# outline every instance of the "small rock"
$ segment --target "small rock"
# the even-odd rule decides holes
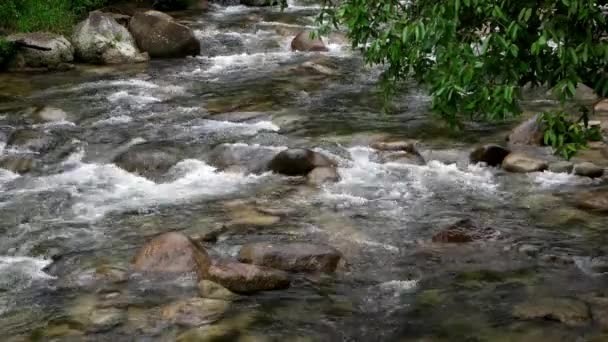
[[[316,167],[311,171],[307,174],[308,183],[312,185],[320,185],[324,183],[339,182],[341,178],[335,167]]]
[[[231,291],[238,293],[252,293],[262,291],[289,288],[290,282],[288,275],[283,271],[265,267],[242,263],[230,262],[223,263],[217,263],[210,266],[206,278],[225,287]]]
[[[199,294],[204,298],[216,299],[228,301],[235,299],[237,295],[226,288],[214,282],[207,280],[201,280],[198,285],[199,290]]]
[[[372,143],[370,146],[375,149],[381,151],[390,151],[394,152],[399,151],[403,151],[413,153],[418,153],[416,146],[417,146],[417,141],[413,140],[406,141],[382,142]]]
[[[160,235],[146,243],[135,256],[132,261],[132,269],[136,272],[149,273],[173,274],[178,273],[189,273],[194,272],[201,278],[206,274],[211,262],[205,250],[197,245],[184,235],[179,233],[172,232]]]
[[[534,245],[528,244],[521,244],[523,245],[519,246],[518,251],[521,253],[529,256],[532,257],[537,256],[540,251],[540,247]]]
[[[20,174],[25,174],[31,171],[35,164],[35,160],[28,156],[22,156],[14,155],[12,156],[8,156],[0,160],[0,168],[6,169],[12,172]]]
[[[572,173],[572,172],[574,168],[574,164],[570,162],[566,161],[560,161],[549,164],[548,169],[550,171],[556,173]]]
[[[279,243],[251,243],[243,246],[238,255],[238,260],[242,262],[279,269],[287,271],[300,272],[334,272],[338,264],[342,257],[340,252],[334,248],[329,246],[304,243],[287,243],[283,244]]]
[[[520,144],[527,145],[542,145],[544,136],[544,131],[542,125],[539,121],[539,115],[537,114],[532,117],[519,125],[512,131],[508,138],[509,143],[516,145]]]
[[[192,29],[175,21],[172,17],[167,14],[160,12],[151,10],[144,12],[140,12],[134,15],[129,24],[129,29],[133,35],[140,49],[148,53],[150,57],[169,58],[175,58],[199,55],[201,49],[199,40],[196,38]]]
[[[574,167],[574,174],[581,176],[593,178],[601,177],[604,173],[604,169],[590,162],[581,162],[583,163],[576,164]]]
[[[580,193],[575,196],[575,200],[578,207],[582,209],[590,210],[600,212],[608,212],[608,189],[603,189],[601,190],[591,191]]]
[[[308,149],[287,149],[276,155],[271,161],[268,168],[273,172],[291,176],[306,175],[311,171],[317,167],[333,167],[334,163],[328,158],[321,154]]]
[[[544,161],[537,159],[532,158],[522,154],[513,152],[503,159],[502,168],[510,172],[522,173],[542,171],[548,169],[548,164]]]
[[[183,156],[181,150],[176,146],[170,143],[164,142],[152,142],[139,144],[132,146],[126,151],[118,155],[113,161],[117,166],[131,173],[135,173],[153,180],[159,179],[163,175],[172,167],[182,160]]]
[[[276,154],[276,151],[266,148],[246,145],[230,144],[221,144],[213,149],[209,158],[209,163],[221,170],[230,170],[235,169],[247,174],[251,173],[255,174],[259,174],[267,171],[270,162]]]
[[[420,154],[403,151],[395,152],[384,154],[380,157],[383,163],[397,163],[419,165],[425,165],[425,160]]]
[[[212,323],[218,321],[229,307],[229,302],[223,300],[203,298],[191,298],[193,299],[182,300],[163,306],[161,310],[161,317],[173,324],[190,327],[194,327]]]
[[[584,302],[572,299],[564,298],[535,298],[528,302],[515,306],[513,313],[514,316],[521,319],[546,319],[558,321],[570,326],[579,326],[588,324],[591,318],[588,307]]]
[[[96,332],[105,331],[123,323],[126,318],[126,312],[123,310],[115,308],[104,308],[102,309],[96,309],[91,312],[88,321],[90,325],[87,329]]]
[[[313,70],[319,74],[329,76],[339,75],[337,71],[328,67],[311,61],[307,61],[302,64],[301,67]]]
[[[469,159],[471,163],[476,164],[482,162],[490,166],[497,166],[501,165],[506,156],[509,155],[510,151],[503,147],[496,145],[486,145],[477,148],[471,152]]]
[[[66,112],[59,108],[50,107],[46,106],[42,106],[35,109],[32,115],[35,123],[57,122],[66,121],[68,116]]]
[[[302,31],[295,36],[291,43],[291,49],[294,51],[318,51],[316,52],[324,51],[328,51],[328,50],[323,41],[320,37],[316,37],[315,39],[311,39],[310,34],[311,36],[311,31]]]
[[[31,129],[20,129],[13,132],[10,136],[7,142],[7,147],[28,150],[37,153],[45,153],[57,146],[57,140],[52,136],[42,131]]]

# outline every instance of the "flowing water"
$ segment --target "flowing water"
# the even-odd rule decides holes
[[[329,53],[290,52],[290,39],[300,30],[313,27],[318,7],[293,3],[286,9],[214,6],[209,13],[180,13],[179,19],[195,29],[204,49],[202,57],[152,61],[146,65],[115,67],[82,67],[70,72],[40,75],[3,75],[0,84],[1,154],[33,157],[38,161],[33,171],[22,176],[0,168],[0,335],[5,340],[171,341],[189,329],[159,320],[157,307],[176,299],[197,296],[192,279],[178,279],[165,284],[148,284],[136,281],[108,282],[95,280],[101,269],[123,271],[138,248],[151,237],[165,231],[179,231],[198,237],[234,220],[246,222],[204,247],[216,258],[233,258],[243,243],[259,241],[306,241],[332,245],[342,252],[347,263],[334,275],[294,274],[291,289],[246,296],[235,302],[221,322],[223,340],[288,341],[490,341],[581,340],[599,334],[600,325],[588,322],[574,327],[552,319],[520,321],[511,314],[515,305],[543,296],[585,299],[587,295],[604,296],[605,218],[575,209],[569,202],[571,192],[603,185],[598,181],[547,172],[518,175],[467,163],[468,150],[477,142],[501,141],[505,127],[472,125],[467,134],[457,135],[446,130],[428,115],[429,98],[415,86],[406,87],[395,101],[394,114],[384,115],[376,84],[381,68],[366,66],[338,33],[327,38]],[[270,173],[254,174],[216,168],[212,161],[217,146],[253,155],[260,150],[279,151],[288,147],[310,147],[329,156],[339,164],[340,182],[312,188],[299,180]],[[113,156],[142,141],[178,146],[184,158],[160,179],[151,180],[123,170],[112,164]],[[426,166],[380,162],[370,142],[380,139],[394,139],[419,138]],[[491,237],[467,244],[437,244],[430,239],[441,228],[462,218],[492,230]],[[47,153],[5,147],[7,137],[13,130],[30,127],[42,132],[54,143]],[[41,105],[61,108],[69,114],[65,120],[44,124],[29,121],[28,108]],[[120,320],[101,329],[91,329],[87,316],[105,303],[121,311]],[[275,221],[262,212],[280,213]],[[311,61],[322,69],[310,68]]]

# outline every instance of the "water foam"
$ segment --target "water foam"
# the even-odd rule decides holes
[[[125,115],[120,115],[116,116],[113,116],[109,118],[105,119],[99,120],[93,123],[92,126],[96,127],[97,126],[112,125],[119,124],[123,124],[131,122],[133,120],[132,117]]]
[[[277,132],[281,128],[270,121],[261,121],[253,123],[233,122],[228,121],[206,120],[205,119],[202,125],[190,126],[189,128],[194,131],[210,132],[223,131],[235,131],[242,134],[248,135],[252,135],[262,131],[270,131]]]
[[[528,174],[528,176],[532,181],[535,184],[541,188],[554,188],[559,187],[565,185],[587,185],[601,182],[601,179],[593,179],[586,177],[582,177],[571,174],[563,173],[556,173],[548,171],[541,172],[536,172]]]
[[[22,256],[0,256],[0,289],[17,290],[29,287],[35,280],[44,279],[53,279],[53,277],[45,273],[43,269],[51,263],[52,261],[45,259]]]

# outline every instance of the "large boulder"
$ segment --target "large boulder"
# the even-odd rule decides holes
[[[271,161],[268,168],[273,172],[291,176],[306,175],[317,167],[331,167],[335,166],[331,160],[322,154],[308,149],[287,149],[276,155]]]
[[[158,236],[148,242],[140,249],[131,262],[131,266],[132,270],[139,273],[169,275],[173,274],[196,273],[200,280],[207,272],[210,266],[211,262],[209,257],[205,250],[183,234],[174,232],[170,232]]]
[[[133,16],[129,24],[129,29],[133,35],[140,49],[148,53],[151,57],[170,58],[192,56],[200,54],[200,43],[190,28],[177,22],[170,16],[161,12],[150,10],[151,11],[140,12]]]
[[[119,24],[110,14],[103,13],[99,11],[94,11],[89,14],[88,18],[77,25],[72,36],[72,41],[74,45],[77,58],[83,61],[96,64],[117,64],[142,62],[148,60],[148,56],[139,52],[134,39],[130,32],[124,27]]]
[[[74,49],[72,45],[64,36],[45,32],[34,32],[32,33],[20,33],[11,35],[6,38],[9,41],[16,42],[23,46],[17,52],[10,63],[12,68],[40,68],[57,69],[74,60]]]
[[[226,171],[242,172],[248,174],[250,173],[259,174],[267,171],[270,162],[276,154],[275,150],[261,146],[253,146],[242,144],[222,144],[215,147],[211,152],[209,158],[209,163],[221,170]]]
[[[520,153],[512,152],[504,158],[502,164],[502,168],[507,171],[511,172],[522,173],[542,171],[547,169],[549,165],[545,161],[533,158]]]
[[[517,145],[519,144],[530,145],[541,145],[543,142],[543,127],[539,119],[539,115],[535,115],[522,123],[512,130],[508,138],[509,143]]]
[[[505,148],[498,145],[494,145],[490,145],[480,146],[472,151],[469,157],[470,162],[474,164],[482,162],[490,166],[497,166],[501,165],[504,159],[510,152],[509,150]]]
[[[242,263],[232,262],[219,262],[210,266],[205,279],[212,281],[219,284],[233,292],[240,293],[253,293],[261,291],[289,288],[290,282],[288,275],[283,271],[265,267]]]
[[[138,174],[153,180],[159,179],[163,175],[172,167],[182,159],[182,153],[180,149],[171,143],[164,142],[151,142],[134,145],[127,150],[115,157],[113,161],[117,166],[129,172]]]
[[[319,36],[314,39],[311,38],[311,31],[302,31],[295,36],[291,43],[291,49],[294,51],[328,51],[328,49],[325,45],[323,41]]]
[[[334,248],[329,246],[305,243],[286,243],[282,244],[268,243],[251,243],[243,246],[238,255],[239,261],[288,271],[301,272],[334,272],[342,256],[340,252]]]

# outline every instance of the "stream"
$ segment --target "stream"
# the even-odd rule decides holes
[[[608,327],[606,217],[579,210],[569,202],[573,192],[602,186],[604,181],[548,172],[513,174],[500,169],[467,163],[470,150],[479,143],[501,143],[512,124],[471,124],[466,132],[451,132],[429,112],[430,98],[417,85],[407,85],[394,100],[393,114],[384,114],[377,82],[382,67],[368,66],[339,32],[324,38],[330,51],[321,53],[291,52],[290,41],[300,30],[314,28],[319,6],[293,2],[287,9],[213,5],[209,13],[183,12],[175,16],[194,29],[203,46],[202,56],[122,66],[81,66],[71,71],[47,74],[0,74],[0,153],[4,156],[31,156],[36,161],[31,172],[22,175],[0,168],[0,336],[3,341],[570,341],[602,341],[602,326]],[[127,270],[132,257],[145,242],[162,232],[177,231],[196,238],[228,225],[228,231],[202,246],[215,258],[234,258],[244,243],[265,241],[284,242],[300,241],[331,245],[341,252],[346,263],[334,274],[292,274],[291,288],[239,297],[219,321],[211,324],[205,332],[161,320],[157,308],[174,300],[197,297],[196,283],[186,277],[153,284],[135,280],[97,281],[99,273],[111,277]],[[299,179],[266,172],[257,174],[218,166],[218,150],[231,151],[247,162],[263,151],[279,152],[289,147],[310,148],[336,161],[341,181],[312,187]],[[182,160],[155,180],[122,170],[111,162],[117,154],[140,142],[174,146]],[[380,161],[372,142],[417,139],[425,165]],[[470,243],[434,243],[431,238],[444,227],[464,219],[488,234]],[[42,132],[42,151],[7,147],[7,138],[19,128]],[[68,117],[43,124],[32,119],[33,106],[61,107]],[[530,310],[547,310],[542,318],[524,319],[513,312],[524,304],[536,303],[538,297],[548,299]],[[96,310],[112,309],[112,323],[97,328],[91,324]]]

